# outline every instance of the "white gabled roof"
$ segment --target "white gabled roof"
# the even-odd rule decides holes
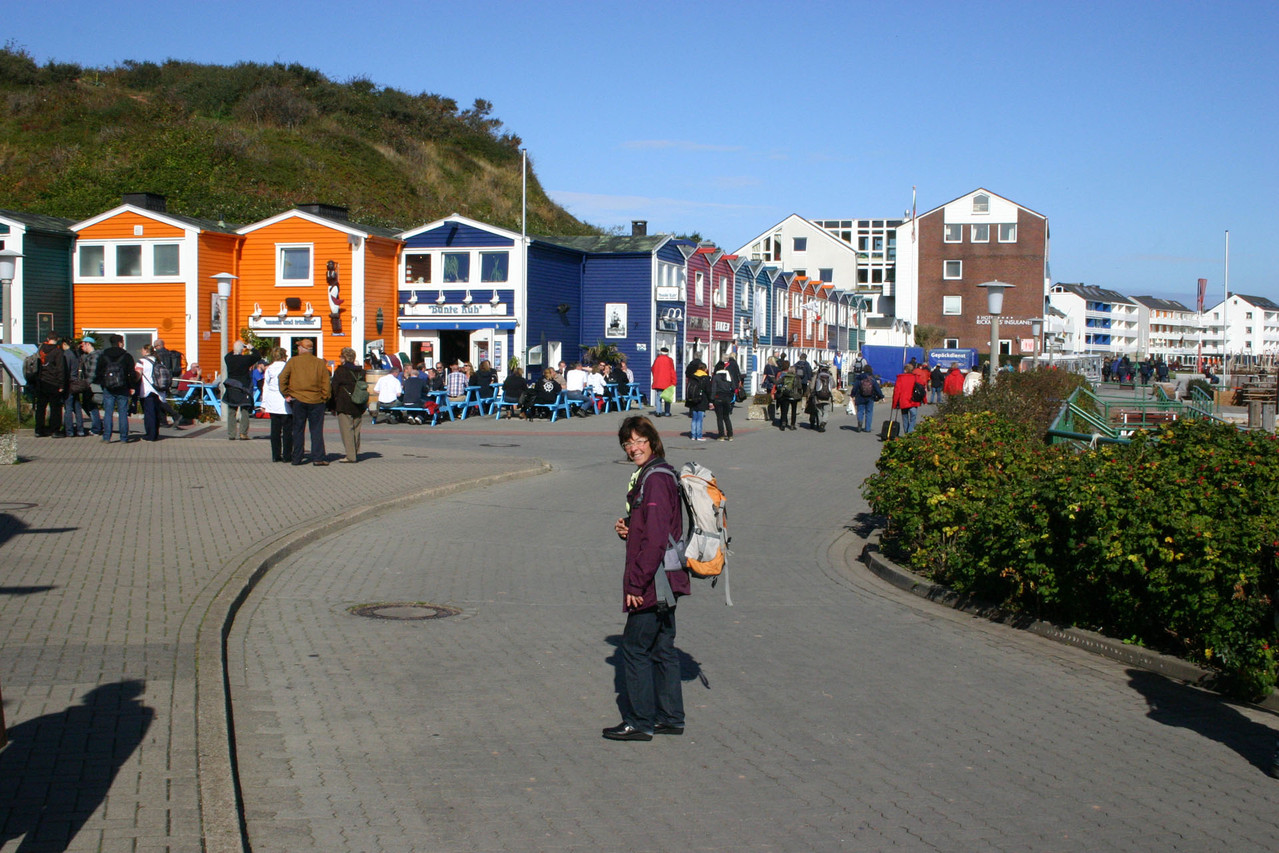
[[[398,240],[406,240],[413,236],[442,227],[451,223],[458,223],[467,225],[474,228],[503,236],[518,243],[521,237],[519,233],[453,213],[448,216],[430,223],[411,229],[402,232],[397,235]]]
[[[202,229],[191,221],[182,219],[157,211],[131,204],[125,203],[85,220],[69,225],[70,230],[77,233],[85,228],[95,225],[126,212],[130,212],[188,232],[199,233]]]
[[[1003,201],[1042,219],[1047,219],[1044,215],[1012,200],[982,187],[980,187],[933,208],[917,216],[916,218],[923,218],[961,200],[972,197],[978,194],[985,194]],[[907,217],[903,224],[909,223],[911,219]]]
[[[831,245],[841,248],[851,253],[856,254],[852,245],[843,241],[814,222],[796,214],[791,214],[774,226],[761,233],[736,250],[733,254],[749,256],[751,244],[771,236],[779,230],[786,230],[787,226],[796,226],[807,231],[819,239],[830,241]]]

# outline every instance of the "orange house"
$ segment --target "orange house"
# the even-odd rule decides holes
[[[347,217],[347,208],[309,203],[237,230],[243,241],[228,310],[233,332],[246,327],[259,337],[272,339],[292,355],[299,339],[308,338],[316,342],[315,354],[334,365],[339,361],[341,348],[350,346],[362,357],[368,344],[389,337],[393,346],[396,338],[398,261],[403,242],[393,237],[398,231],[353,223]]]
[[[210,276],[220,272],[233,272],[242,238],[224,224],[168,213],[163,196],[146,193],[126,194],[122,205],[70,227],[77,236],[73,269],[74,314],[77,331],[98,337],[98,349],[105,348],[104,334],[121,334],[131,352],[160,337],[169,349],[182,352],[187,362],[198,360],[207,379],[219,368],[219,336],[211,333],[217,318],[212,316],[216,286]]]

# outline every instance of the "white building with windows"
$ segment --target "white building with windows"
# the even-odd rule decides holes
[[[861,343],[899,345],[913,342],[893,313],[896,261],[896,227],[901,220],[809,220],[793,214],[736,250],[733,254],[774,267],[781,271],[832,285],[836,291],[849,295],[848,304],[865,306],[867,338]]]
[[[1136,296],[1131,299],[1137,305],[1138,323],[1138,352],[1144,358],[1148,356],[1171,363],[1189,364],[1195,361],[1201,337],[1201,325],[1198,313],[1178,302],[1150,296]]]
[[[1204,340],[1203,350],[1205,356],[1219,357],[1224,353],[1227,359],[1240,359],[1247,363],[1273,363],[1279,356],[1279,305],[1268,298],[1232,293],[1222,302],[1206,310],[1203,316]]]
[[[1048,303],[1063,315],[1063,351],[1089,354],[1138,357],[1140,343],[1138,306],[1136,302],[1115,291],[1083,284],[1054,283],[1049,290]]]

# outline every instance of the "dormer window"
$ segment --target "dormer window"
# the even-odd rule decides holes
[[[979,194],[973,198],[973,214],[989,214],[989,209],[990,199],[988,195],[984,194]]]

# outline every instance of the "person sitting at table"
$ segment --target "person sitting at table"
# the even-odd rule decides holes
[[[483,400],[488,400],[492,398],[496,390],[497,373],[493,368],[489,360],[484,359],[469,377],[469,385],[480,389],[477,395]]]
[[[426,370],[427,383],[428,387],[431,392],[446,391],[444,379],[436,368],[433,367]]]
[[[433,418],[438,410],[438,406],[434,400],[427,399],[426,395],[429,391],[426,377],[418,370],[410,367],[406,370],[401,393],[400,402],[404,407],[423,410],[425,414]],[[408,417],[409,423],[424,424],[425,420],[420,414],[410,414]]]
[[[189,389],[191,382],[203,382],[199,364],[195,362],[191,362],[188,366],[186,370],[181,373],[177,387],[177,392],[178,396],[185,396]]]
[[[564,387],[568,401],[580,401],[584,399],[587,373],[578,362],[572,362],[569,366],[567,373],[564,377]]]
[[[459,361],[454,366],[445,379],[445,389],[451,402],[460,402],[464,400],[469,379],[463,364]]]
[[[556,402],[562,387],[556,378],[557,374],[553,368],[548,368],[543,372],[543,377],[536,385],[530,402],[525,410],[526,417],[531,420],[536,412],[535,404],[552,404]]]
[[[598,414],[605,402],[606,389],[605,391],[606,378],[604,373],[599,366],[595,366],[586,377],[586,386],[591,390],[594,400],[594,412]],[[605,364],[604,369],[608,369]]]
[[[402,394],[401,369],[394,368],[378,379],[374,387],[374,392],[377,396],[379,409],[397,406]]]
[[[521,369],[513,366],[502,386],[503,403],[514,403],[515,405],[508,417],[524,417],[523,404],[523,395],[530,390]]]

